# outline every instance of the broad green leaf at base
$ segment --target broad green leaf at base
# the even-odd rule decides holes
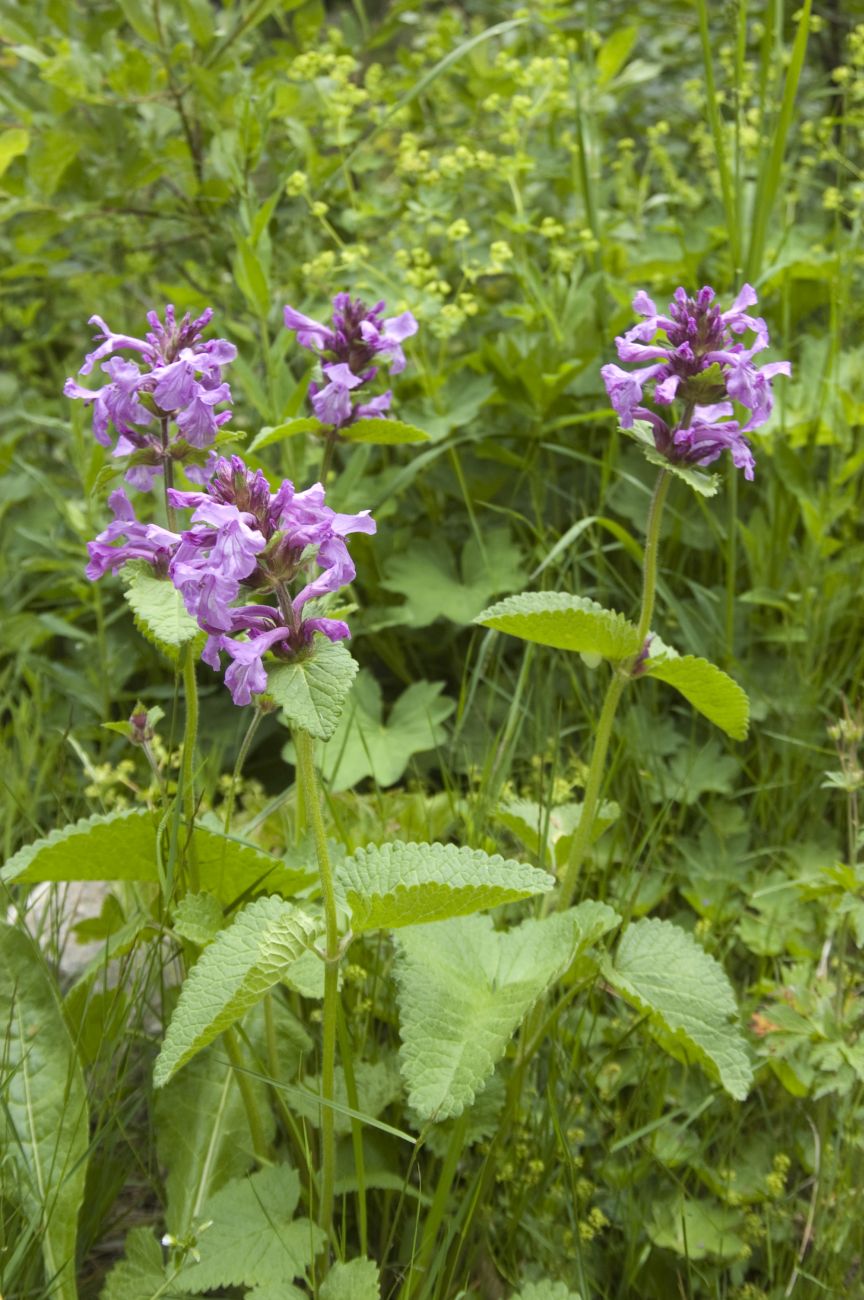
[[[597,654],[614,661],[620,661],[637,653],[641,648],[637,627],[622,615],[607,609],[591,599],[560,593],[535,592],[508,597],[480,613],[474,621],[485,626],[542,645],[584,654]]]
[[[688,933],[666,920],[643,919],[625,929],[613,961],[605,958],[600,965],[603,976],[624,999],[639,1010],[648,1012],[662,1045],[697,1062],[737,1100],[745,1099],[754,1075],[746,1045],[737,1023],[738,1013],[732,988],[722,967]]]
[[[351,927],[354,933],[430,923],[492,907],[551,890],[555,879],[547,873],[523,863],[452,844],[435,844],[395,842],[383,845],[360,848],[342,864],[337,873],[351,911]]]

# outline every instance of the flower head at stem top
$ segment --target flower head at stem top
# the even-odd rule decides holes
[[[359,390],[375,379],[382,364],[388,364],[392,374],[400,373],[406,364],[402,343],[418,331],[417,321],[409,310],[390,318],[382,317],[387,305],[381,300],[368,309],[362,301],[344,292],[334,297],[332,324],[326,325],[307,316],[290,306],[284,307],[284,321],[287,328],[295,332],[300,345],[317,353],[321,360],[324,383],[313,381],[309,393],[315,416],[336,431],[362,418],[386,415],[392,398],[390,390],[365,400]]]
[[[154,310],[147,313],[148,330],[142,338],[113,332],[99,315],[91,316],[89,324],[97,326],[96,347],[87,355],[79,373],[88,376],[98,362],[109,382],[93,390],[70,378],[65,381],[64,394],[93,407],[93,436],[116,456],[132,455],[135,459],[126,480],[139,489],[148,490],[170,460],[189,461],[193,477],[201,478],[202,452],[213,444],[219,428],[231,418],[231,410],[215,410],[231,401],[230,387],[222,379],[222,368],[236,358],[236,347],[222,338],[203,341],[202,335],[212,316],[210,307],[194,320],[188,312],[178,321],[170,303],[162,320]],[[132,358],[117,354],[133,352]]]
[[[768,418],[773,407],[772,379],[779,374],[789,375],[792,369],[786,360],[759,366],[753,359],[770,344],[766,321],[747,312],[758,301],[754,289],[746,283],[732,305],[725,313],[714,303],[714,290],[704,286],[693,299],[681,287],[676,290],[666,314],[662,314],[644,291],[637,292],[632,307],[643,319],[615,341],[620,361],[637,366],[630,371],[611,363],[600,371],[610,400],[624,429],[632,428],[635,420],[643,420],[650,426],[656,448],[671,464],[709,465],[728,449],[736,466],[752,480],[755,462],[746,434],[762,426]],[[663,413],[644,405],[648,385],[653,406],[662,408]],[[734,403],[745,409],[744,419],[736,418]],[[750,333],[754,336],[747,347],[740,336]]]
[[[120,489],[109,498],[116,518],[88,547],[90,559],[86,575],[94,580],[121,568],[128,560],[143,560],[168,577],[180,593],[187,609],[208,636],[201,658],[216,670],[223,652],[231,659],[224,678],[237,705],[247,704],[268,686],[264,655],[289,661],[308,655],[316,632],[335,642],[351,636],[346,622],[309,610],[312,602],[330,595],[352,581],[356,572],[344,538],[355,532],[374,534],[377,527],[368,510],[342,515],[326,505],[324,488],[319,482],[299,493],[287,479],[273,493],[261,470],[252,472],[239,456],[219,459],[210,482],[200,491],[167,490],[171,508],[192,510],[190,525],[179,533],[138,521],[126,494]]]

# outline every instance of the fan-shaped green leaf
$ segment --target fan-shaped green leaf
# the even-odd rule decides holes
[[[169,579],[157,577],[151,566],[144,562],[135,561],[124,566],[125,599],[134,613],[136,626],[148,640],[170,658],[176,659],[179,648],[203,634],[196,620],[187,612],[180,593]]]
[[[379,1275],[376,1263],[363,1256],[345,1263],[337,1261],[332,1267],[320,1289],[320,1300],[379,1300],[380,1296]]]
[[[535,643],[579,653],[598,654],[614,661],[622,660],[637,653],[641,648],[637,628],[622,615],[607,609],[591,599],[560,593],[538,593],[521,594],[504,599],[479,614],[475,621],[483,625]]]
[[[422,1118],[440,1120],[460,1114],[485,1084],[525,1014],[550,985],[565,972],[577,956],[621,920],[611,907],[592,902],[544,918],[528,920],[515,929],[497,933],[489,916],[462,917],[431,926],[417,926],[400,932],[396,940],[398,951],[396,970],[402,1044],[400,1063],[410,1094],[410,1103]]]
[[[736,1099],[744,1099],[752,1081],[752,1069],[745,1042],[736,1022],[738,1013],[732,988],[720,964],[700,947],[693,937],[667,920],[643,919],[625,929],[613,961],[607,957],[600,963],[603,976],[632,1006],[649,1013],[661,1043],[688,1059],[695,1060]]]
[[[344,439],[354,442],[384,445],[393,445],[419,443],[429,440],[429,435],[418,427],[393,419],[374,417],[360,419],[340,429],[340,434]]]
[[[269,668],[267,692],[282,710],[286,722],[293,727],[299,727],[318,739],[328,740],[335,730],[358,665],[342,642],[332,643],[324,637],[318,636],[313,654],[309,658]]]
[[[496,819],[508,828],[533,855],[540,856],[541,844],[557,867],[566,863],[573,837],[580,823],[583,805],[576,802],[547,807],[528,800],[518,799],[500,805],[495,814]],[[595,842],[620,816],[620,808],[616,803],[604,801],[596,811],[590,841]]]
[[[325,1238],[321,1230],[306,1218],[292,1219],[299,1199],[300,1184],[297,1172],[283,1164],[262,1169],[248,1177],[233,1179],[206,1202],[202,1214],[212,1225],[198,1235],[199,1261],[185,1269],[175,1285],[182,1293],[199,1293],[225,1287],[289,1284],[290,1279],[302,1277]]]
[[[82,1070],[65,1022],[56,989],[41,956],[28,934],[0,922],[0,1002],[3,1024],[2,1058],[4,1075],[0,1111],[0,1143],[4,1164],[2,1183],[4,1197],[18,1205],[42,1247],[47,1293],[61,1300],[77,1300],[75,1257],[78,1213],[83,1200],[89,1142],[88,1101]]]
[[[527,864],[456,845],[393,842],[385,845],[361,847],[340,866],[338,874],[351,912],[351,926],[355,933],[385,928],[394,928],[440,921],[548,891],[554,884],[554,877]]]
[[[152,1300],[155,1296],[162,1300],[174,1300],[180,1294],[173,1284],[179,1272],[166,1266],[161,1245],[151,1229],[144,1227],[131,1229],[126,1238],[124,1256],[116,1263],[106,1277],[99,1300]]]
[[[258,1001],[283,976],[290,965],[307,947],[316,929],[315,921],[291,904],[277,897],[267,896],[257,899],[236,915],[232,924],[218,934],[193,967],[182,988],[180,997],[154,1068],[154,1081],[157,1087],[163,1086],[178,1069]]]
[[[655,1205],[651,1219],[646,1224],[647,1234],[655,1244],[693,1261],[709,1258],[726,1261],[746,1258],[749,1252],[745,1239],[745,1224],[742,1210],[727,1206],[716,1201],[694,1200],[679,1196],[672,1201]]]
[[[707,660],[693,656],[663,656],[656,659],[648,658],[643,672],[674,687],[703,715],[734,739],[742,740],[746,738],[749,724],[749,702],[746,693],[732,678]]]

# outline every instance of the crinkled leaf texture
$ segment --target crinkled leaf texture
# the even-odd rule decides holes
[[[745,1042],[737,1024],[738,1012],[732,988],[723,968],[688,933],[666,920],[643,919],[625,929],[613,960],[605,957],[599,965],[604,978],[623,998],[638,1010],[648,1012],[659,1041],[677,1056],[698,1062],[732,1097],[743,1101],[752,1082],[753,1071]]]
[[[158,881],[156,821],[145,809],[131,809],[81,819],[21,849],[4,864],[0,877],[6,884],[51,881],[127,880]],[[203,827],[195,827],[194,837],[199,869],[210,890],[222,904],[234,904],[241,895],[265,888],[290,894],[315,875],[286,868],[283,862],[240,840]]]
[[[0,923],[0,1001],[3,1023],[3,1083],[0,1113],[0,1146],[4,1164],[2,1175],[3,1196],[18,1205],[42,1247],[47,1293],[59,1300],[77,1300],[75,1258],[78,1214],[84,1195],[89,1139],[88,1102],[82,1070],[63,1015],[56,990],[42,957],[28,933]]]
[[[320,1289],[320,1300],[380,1300],[380,1290],[378,1269],[374,1262],[363,1256],[345,1263],[337,1261],[332,1267]]]
[[[636,626],[619,613],[607,609],[591,599],[562,593],[535,592],[509,597],[488,608],[478,615],[475,621],[483,625],[538,644],[584,654],[596,654],[614,661],[620,661],[637,653],[641,648]]]
[[[154,1068],[154,1082],[157,1087],[163,1086],[179,1068],[260,1000],[266,992],[282,978],[291,964],[307,947],[316,931],[316,923],[299,909],[278,897],[264,895],[239,912],[230,926],[221,931],[201,956],[186,979]]]
[[[699,468],[670,462],[656,447],[651,426],[647,421],[636,420],[631,428],[623,429],[620,431],[638,442],[646,459],[649,463],[665,470],[688,485],[692,489],[704,497],[712,497],[719,489],[719,476]]]
[[[248,1177],[234,1179],[208,1199],[202,1211],[203,1219],[212,1221],[210,1226],[198,1236],[199,1261],[184,1270],[176,1285],[181,1293],[194,1294],[218,1288],[285,1285],[284,1295],[291,1295],[290,1279],[303,1277],[325,1238],[323,1232],[306,1218],[292,1219],[299,1200],[300,1183],[298,1173],[284,1164],[262,1169]]]
[[[356,933],[386,928],[397,928],[444,920],[543,893],[554,887],[554,877],[525,863],[450,844],[393,842],[379,846],[371,845],[356,850],[337,871],[351,915],[351,929]]]
[[[679,656],[664,645],[662,654],[646,661],[644,673],[674,687],[700,712],[732,738],[742,740],[746,738],[749,724],[749,702],[746,693],[731,677],[705,659],[693,656]]]
[[[125,598],[133,613],[136,625],[149,642],[175,661],[179,649],[203,634],[197,622],[186,610],[181,594],[169,579],[157,577],[150,565],[143,561],[134,561],[124,566]]]
[[[539,919],[529,919],[517,928],[497,933],[489,916],[470,916],[404,930],[396,937],[397,951],[396,973],[402,1044],[400,1063],[415,1111],[425,1120],[440,1120],[459,1115],[488,1080],[519,1023],[548,987],[566,972],[575,958],[621,921],[617,913],[605,904],[587,901],[574,908]]]
[[[268,668],[267,693],[283,711],[283,718],[289,726],[301,728],[317,739],[328,741],[335,731],[358,666],[346,647],[341,642],[333,643],[321,636],[316,636],[314,653],[308,658]]]
[[[418,427],[393,419],[377,417],[367,417],[358,420],[340,429],[340,436],[349,441],[382,445],[395,445],[425,442],[429,440],[429,435]]]
[[[223,910],[217,898],[208,891],[197,893],[186,893],[172,911],[174,932],[180,937],[186,939],[203,948],[213,940],[223,925],[224,917]]]

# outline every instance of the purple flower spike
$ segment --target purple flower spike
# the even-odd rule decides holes
[[[381,301],[369,308],[343,291],[334,298],[332,326],[325,325],[289,306],[284,307],[284,320],[287,328],[296,332],[299,344],[316,352],[321,359],[323,374],[329,382],[324,386],[317,383],[310,385],[310,399],[316,418],[336,431],[362,418],[381,418],[389,409],[392,394],[388,392],[364,401],[356,401],[361,395],[357,390],[374,380],[381,364],[388,364],[392,373],[401,373],[406,364],[402,343],[417,332],[417,322],[410,311],[384,319],[385,302]]]
[[[643,290],[633,298],[633,309],[644,319],[615,340],[620,360],[639,365],[630,371],[611,363],[602,367],[601,375],[611,403],[624,429],[630,429],[638,418],[651,425],[656,449],[671,462],[709,466],[727,449],[749,480],[753,477],[755,459],[745,434],[762,426],[769,417],[773,406],[772,378],[791,373],[790,363],[783,360],[758,367],[753,358],[770,344],[765,320],[747,313],[758,299],[752,286],[745,284],[729,310],[722,312],[716,304],[714,290],[706,286],[693,299],[679,286],[665,316]],[[646,385],[654,384],[650,397],[655,405],[680,408],[662,416],[644,405]],[[735,417],[733,401],[746,409],[748,416],[743,422]],[[756,335],[748,347],[738,337],[748,331]]]
[[[109,504],[116,518],[94,541],[87,544],[90,560],[85,571],[91,581],[97,580],[109,571],[115,573],[129,560],[144,559],[158,570],[166,572],[172,555],[180,542],[180,536],[155,524],[144,524],[137,520],[132,505],[123,489],[116,489],[109,498]],[[113,543],[125,537],[125,542],[118,546]]]
[[[154,310],[146,314],[150,329],[143,338],[112,332],[100,316],[92,316],[90,322],[98,328],[96,348],[88,354],[79,373],[88,375],[99,361],[110,382],[97,389],[88,389],[70,378],[65,383],[64,394],[93,406],[93,432],[103,446],[112,447],[111,426],[118,437],[112,454],[125,455],[137,450],[149,450],[153,463],[134,467],[126,477],[131,484],[146,490],[163,470],[165,460],[181,439],[198,449],[211,445],[220,426],[232,417],[229,409],[216,413],[214,408],[231,401],[230,388],[222,381],[221,368],[236,358],[236,348],[224,339],[201,341],[201,334],[213,315],[209,308],[193,321],[188,313],[178,322],[172,306],[166,306],[163,322]],[[165,437],[172,423],[177,433],[166,448]],[[137,355],[133,360],[115,354],[130,350]]]

